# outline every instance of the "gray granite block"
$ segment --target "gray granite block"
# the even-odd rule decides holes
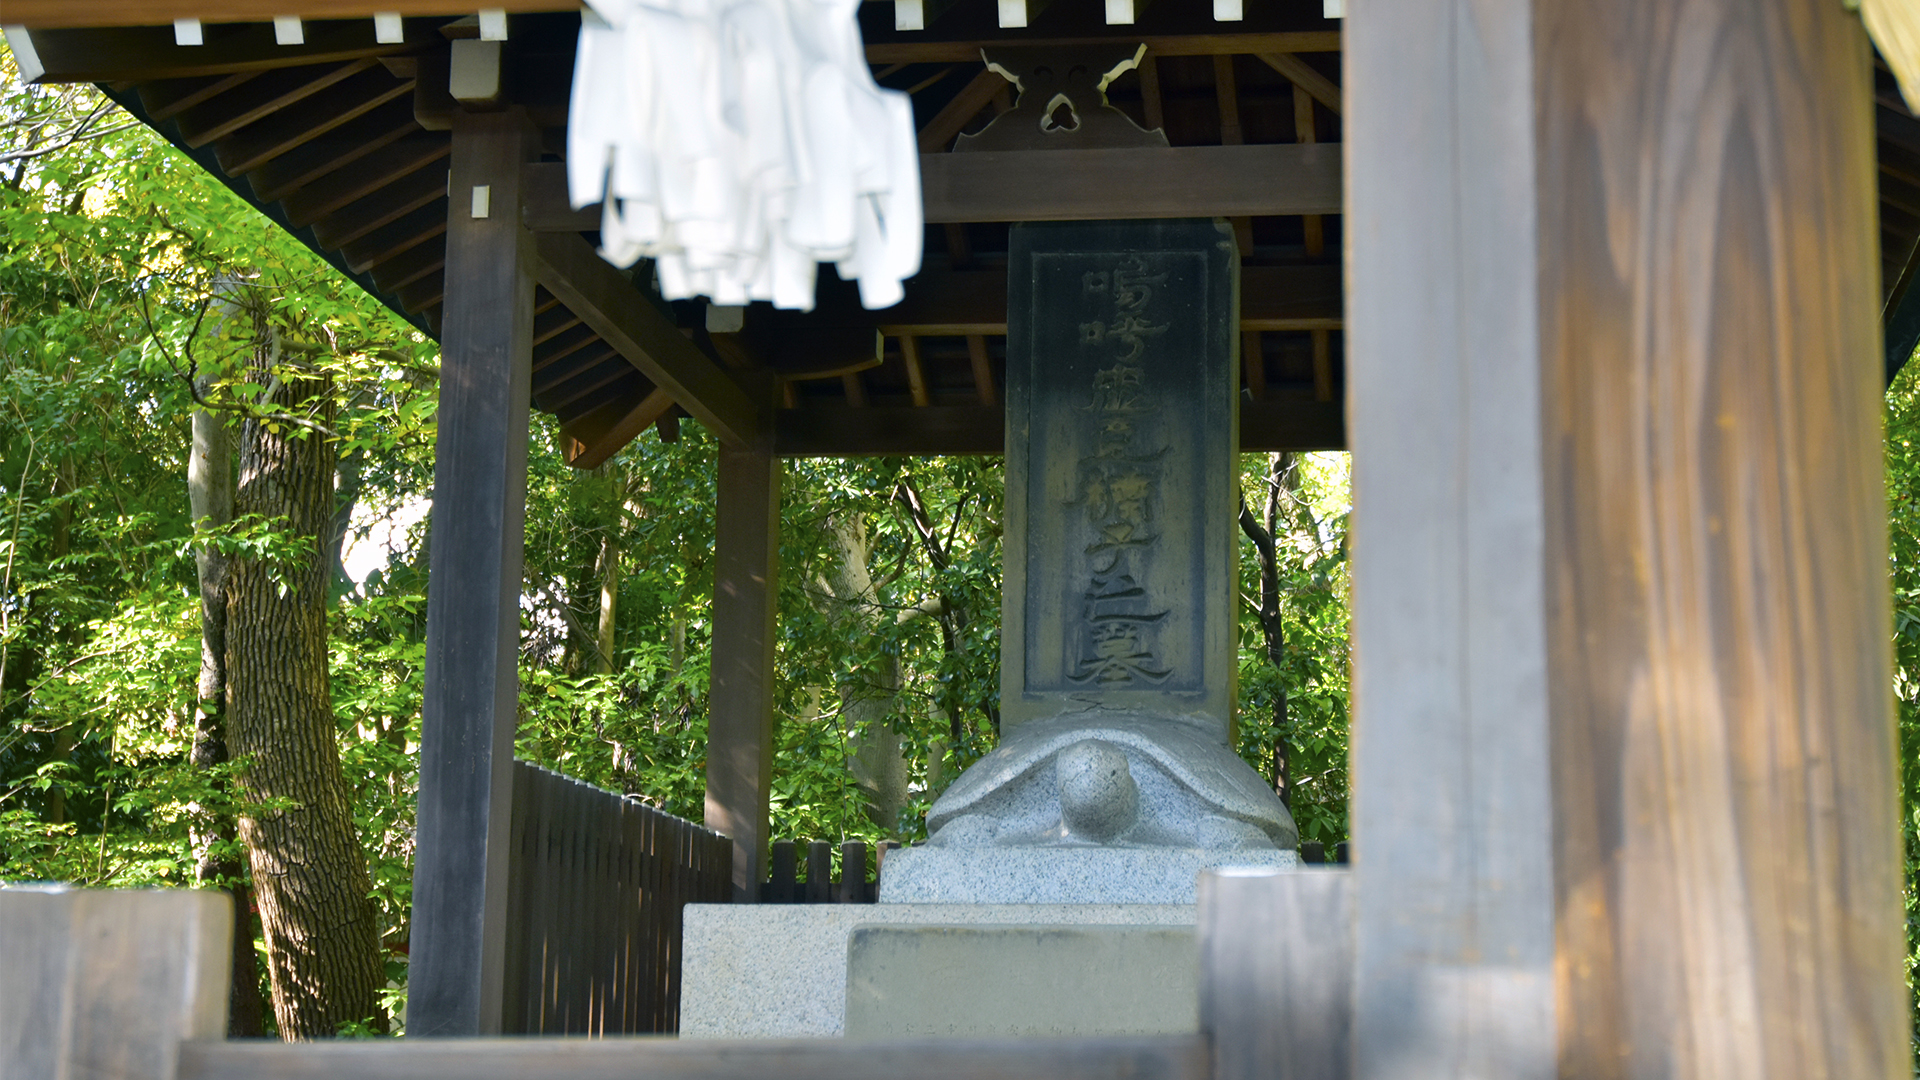
[[[924,846],[889,852],[882,873],[880,903],[888,904],[1193,904],[1197,878],[1202,869],[1225,867],[1292,867],[1300,865],[1296,851],[1267,849],[1233,850],[1143,847],[968,847]]]
[[[848,1038],[1073,1036],[1182,1034],[1198,1031],[1198,944],[1194,927],[1122,925],[980,926],[856,926],[849,945],[845,1033]]]
[[[1048,904],[734,905],[688,904],[684,912],[680,1033],[685,1038],[834,1037],[845,1033],[848,944],[855,926],[972,925],[1131,925],[1192,926],[1196,909],[1191,905]]]

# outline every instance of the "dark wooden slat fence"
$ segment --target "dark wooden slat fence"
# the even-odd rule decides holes
[[[768,880],[760,884],[760,900],[765,903],[876,903],[878,898],[880,873],[884,870],[886,852],[900,846],[896,841],[883,841],[875,855],[873,882],[866,881],[869,855],[868,845],[862,841],[848,841],[839,845],[841,854],[840,880],[834,880],[831,845],[824,841],[810,841],[805,844],[806,874],[803,880],[799,875],[798,857],[800,845],[790,839],[772,843]]]
[[[610,1035],[677,1031],[678,1019],[682,910],[685,904],[730,902],[732,845],[727,837],[619,795],[519,760],[514,768],[504,1029],[509,1033]]]

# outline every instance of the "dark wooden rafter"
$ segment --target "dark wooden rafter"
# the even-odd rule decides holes
[[[1259,59],[1338,116],[1343,110],[1341,88],[1298,56],[1285,53],[1256,53]]]
[[[989,69],[982,68],[918,133],[918,143],[921,154],[933,154],[948,150],[961,130],[991,102],[995,96],[1008,85],[1004,77]]]
[[[358,161],[397,140],[421,133],[412,116],[410,84],[396,83],[399,89],[394,98],[338,125],[311,128],[285,136],[276,135],[259,139],[259,147],[238,154],[230,173],[245,172],[259,199],[270,202],[278,201],[291,192]],[[230,143],[247,144],[253,133],[241,131]],[[239,165],[255,161],[249,170]]]
[[[182,111],[174,119],[187,146],[199,147],[227,136],[269,115],[357,74],[378,68],[376,60],[362,57],[343,64],[283,69],[266,72],[247,81],[244,91],[227,93]],[[374,73],[381,81],[392,82],[392,76],[381,69]]]
[[[269,118],[271,122],[242,129],[220,144],[217,151],[222,167],[231,174],[250,173],[285,154],[394,101],[411,97],[412,81],[394,77],[383,68],[369,68],[340,83],[332,93],[304,100]],[[333,150],[350,150],[353,139],[346,133],[340,138],[327,141]],[[359,155],[347,153],[349,160]]]
[[[338,249],[372,233],[382,226],[398,221],[411,212],[446,198],[448,169],[436,161],[411,171],[378,190],[328,215],[314,224],[314,235],[323,246]]]
[[[657,385],[667,390],[679,405],[722,439],[735,444],[753,444],[767,429],[769,408],[755,403],[738,383],[696,348],[677,327],[620,272],[602,260],[591,245],[576,235],[542,234],[533,243],[536,278]]]
[[[346,244],[340,249],[343,257],[358,271],[363,271],[394,257],[418,244],[429,242],[445,234],[447,227],[448,202],[443,196],[438,200],[429,203]]]
[[[447,158],[451,152],[451,141],[445,137],[425,132],[417,132],[369,155],[330,184],[310,186],[290,194],[282,201],[289,219],[300,225],[313,223],[361,198],[373,195],[421,169]]]
[[[652,388],[640,395],[609,401],[593,412],[562,427],[563,457],[570,466],[585,469],[596,468],[655,423],[667,421],[674,406],[671,395],[657,388]],[[663,429],[662,440],[668,440]]]
[[[436,29],[422,21],[407,22],[404,42],[389,44],[376,42],[371,19],[307,22],[302,45],[279,45],[271,22],[205,23],[203,46],[177,46],[171,24],[115,25],[108,29],[33,28],[30,35],[44,82],[132,82],[268,71],[302,65],[336,63],[405,53],[443,42]],[[62,0],[63,7],[79,10],[99,7],[95,1]],[[11,26],[22,17],[11,2],[4,17]]]

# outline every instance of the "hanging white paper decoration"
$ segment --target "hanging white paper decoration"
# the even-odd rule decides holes
[[[589,0],[576,60],[568,142],[570,197],[575,208],[602,203],[602,255],[617,266],[655,258],[661,291],[669,300],[704,295],[725,306],[766,299],[785,309],[812,309],[817,262],[835,262],[842,277],[857,280],[865,307],[896,304],[921,261],[923,223],[916,137],[909,96],[878,87],[867,68],[855,14],[859,0]]]

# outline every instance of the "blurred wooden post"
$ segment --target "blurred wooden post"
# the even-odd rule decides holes
[[[1549,780],[1542,438],[1540,425],[1530,0],[1353,0],[1343,29],[1347,207],[1347,367],[1354,497],[1352,819],[1356,946],[1353,1076],[1373,1080],[1411,1076],[1497,1076],[1507,1080],[1541,1080],[1554,1074],[1552,804]]]
[[[1903,948],[1881,419],[1883,408],[1871,51],[1856,17],[1828,0],[1638,1],[1596,5],[1540,4],[1537,27],[1542,407],[1550,513],[1546,516],[1562,1067],[1566,1075],[1771,1080],[1910,1077]]]
[[[1351,441],[1354,458],[1355,1076],[1463,1075],[1689,1079],[1908,1076],[1882,494],[1870,56],[1856,18],[1828,0],[1637,0],[1572,6],[1521,0],[1353,0],[1346,26]]]
[[[226,1037],[233,920],[231,896],[216,890],[94,891],[46,887],[0,888],[0,1075],[9,1078],[126,1078],[130,1080],[174,1080],[182,1040],[220,1040]]]
[[[1202,872],[1198,885],[1197,929],[1201,953],[1200,1026],[1213,1045],[1213,1080],[1345,1080],[1349,1074],[1353,960],[1351,875],[1343,870],[1322,869],[1283,871],[1264,868],[1249,871],[1213,870]]]
[[[774,635],[778,596],[780,464],[768,446],[722,445],[718,473],[714,608],[705,824],[733,839],[732,871],[735,903],[758,903],[768,841],[773,729]]]

